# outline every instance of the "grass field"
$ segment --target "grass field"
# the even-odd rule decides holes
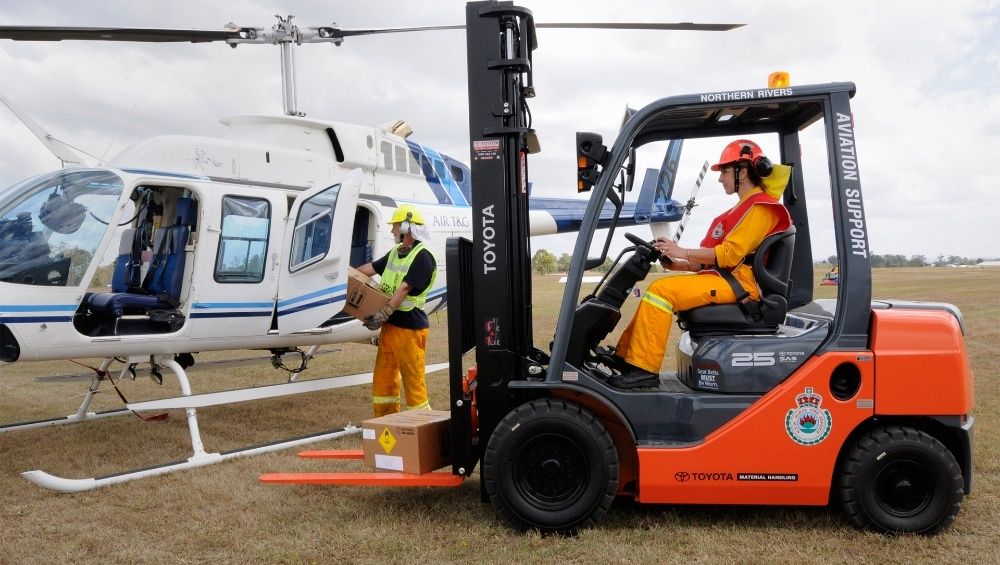
[[[0,434],[0,563],[125,562],[505,562],[663,562],[667,561],[756,562],[996,562],[1000,553],[1000,364],[995,353],[1000,349],[1000,269],[897,269],[874,271],[874,297],[950,302],[962,309],[968,329],[967,346],[976,381],[977,402],[974,489],[953,526],[938,537],[890,537],[856,530],[838,508],[642,506],[619,499],[599,525],[571,539],[510,532],[498,521],[491,506],[479,502],[479,473],[456,489],[364,489],[260,485],[257,479],[262,472],[356,470],[357,463],[300,460],[290,451],[231,461],[202,469],[132,482],[81,494],[59,494],[39,489],[18,476],[23,470],[42,469],[60,476],[82,478],[187,458],[190,454],[184,413],[174,410],[166,421],[144,422],[129,416],[70,426]],[[199,410],[201,433],[208,451],[226,450],[359,422],[370,416],[370,387],[359,386],[320,393]],[[35,383],[37,376],[79,373],[81,368],[68,362],[0,365],[0,421],[6,423],[74,413],[88,382]],[[265,361],[247,366],[191,371],[192,388],[197,392],[282,382],[284,377]],[[367,344],[330,345],[309,369],[308,378],[371,371],[375,348]],[[534,279],[536,342],[545,348],[552,335],[562,287],[552,275]],[[143,377],[120,384],[129,401],[178,395],[179,389],[169,376],[162,387]],[[428,362],[446,361],[446,314],[435,314]],[[427,377],[434,407],[447,407],[447,381],[442,373]],[[112,390],[99,394],[92,409],[117,408],[121,403]],[[359,447],[359,436],[312,445],[318,449]],[[260,355],[257,351],[198,356],[199,361]],[[834,287],[818,287],[817,297],[833,296]]]

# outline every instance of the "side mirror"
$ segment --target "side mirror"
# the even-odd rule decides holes
[[[628,161],[625,172],[626,174],[626,179],[625,192],[631,192],[634,183],[636,168],[636,149],[633,147],[629,149],[628,157]]]
[[[598,134],[589,132],[576,132],[577,158],[578,192],[589,191],[599,179],[600,173],[596,167],[604,165],[604,161],[607,155],[607,148],[602,142],[602,136]]]

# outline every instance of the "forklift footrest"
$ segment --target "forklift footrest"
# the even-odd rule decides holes
[[[264,483],[330,485],[353,486],[402,487],[453,487],[460,486],[464,480],[464,476],[453,474],[449,471],[439,471],[418,475],[396,472],[344,473],[275,473],[262,475],[259,480]]]
[[[299,452],[297,457],[311,459],[328,459],[351,460],[362,460],[364,457],[363,450],[359,449],[353,450],[311,450]]]

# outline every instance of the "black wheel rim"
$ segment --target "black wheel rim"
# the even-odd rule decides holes
[[[514,485],[524,500],[528,501],[534,507],[549,511],[564,509],[570,506],[582,496],[590,477],[590,471],[586,456],[581,448],[573,439],[561,434],[548,433],[539,435],[526,441],[514,455]]]
[[[876,477],[875,486],[876,501],[887,512],[897,517],[903,518],[915,516],[924,510],[930,504],[934,491],[934,481],[933,476],[927,466],[916,461],[910,460],[900,460],[890,462],[881,469]]]

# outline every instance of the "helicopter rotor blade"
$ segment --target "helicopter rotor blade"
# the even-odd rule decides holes
[[[320,38],[341,38],[354,36],[393,33],[440,30],[444,30],[465,29],[465,25],[441,25],[439,26],[401,27],[387,28],[375,28],[349,29],[334,27],[323,27],[309,28],[316,30]]]
[[[689,31],[727,31],[741,27],[746,24],[698,24],[689,22],[673,23],[645,23],[599,22],[577,23],[554,22],[552,23],[536,23],[535,27],[539,29],[545,28],[556,29],[615,29]],[[465,25],[444,25],[438,26],[350,29],[331,27],[309,28],[316,30],[320,37],[344,37],[388,33],[439,30],[464,29]]]
[[[362,28],[350,29],[331,26],[309,27],[307,31],[294,37],[290,34],[269,32],[265,28],[241,27],[231,24],[220,30],[156,28],[46,26],[0,26],[0,38],[21,41],[51,41],[74,40],[139,42],[189,42],[193,43],[226,42],[232,45],[247,43],[275,43],[283,41],[293,41],[302,43],[323,42],[333,42],[338,44],[346,37],[380,34],[423,31],[464,29],[465,25],[449,25],[406,27]],[[541,29],[609,29],[632,30],[701,31],[725,31],[741,27],[745,24],[700,24],[688,22],[674,23],[640,23],[606,22],[574,23],[555,22],[551,23],[536,23],[535,27]],[[289,32],[295,26],[289,26]]]
[[[687,31],[727,31],[741,27],[746,24],[698,24],[689,22],[671,23],[636,23],[614,22],[589,22],[587,23],[536,23],[535,27],[539,29],[545,28],[556,29],[611,29],[654,30]]]
[[[195,43],[254,39],[258,31],[254,28],[231,28],[220,30],[174,29],[164,28],[84,27],[58,26],[0,26],[0,39],[9,39],[21,41],[51,41],[74,40],[145,42],[188,42]]]

